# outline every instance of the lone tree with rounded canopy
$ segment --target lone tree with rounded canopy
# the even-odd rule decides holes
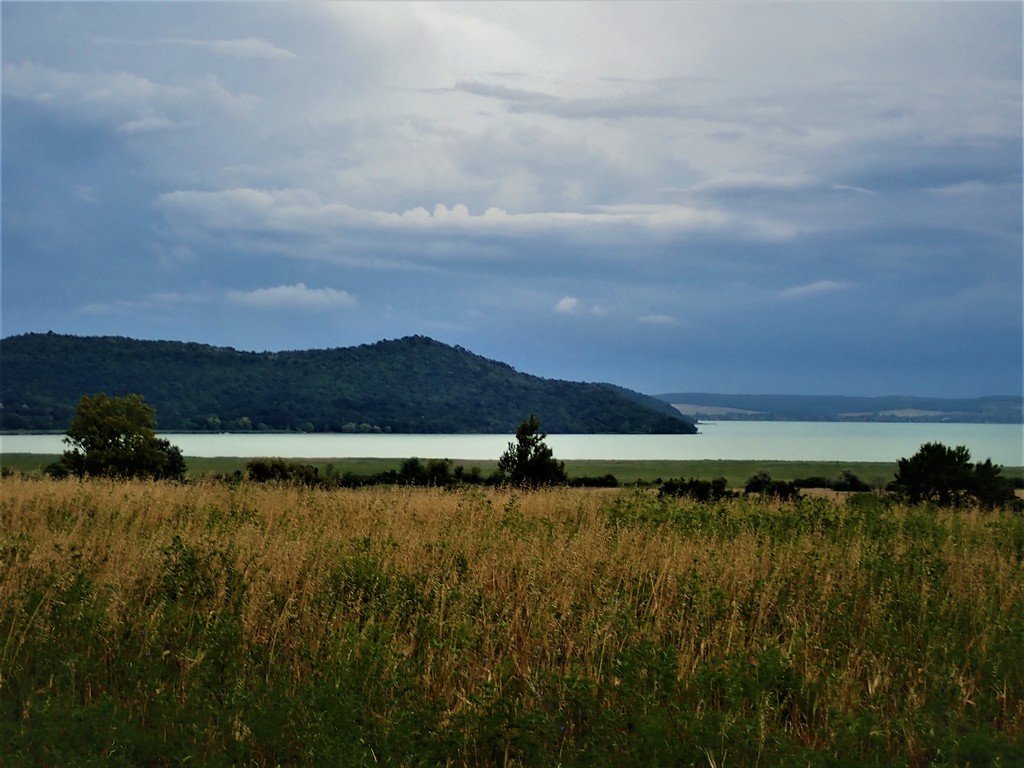
[[[970,452],[966,446],[949,447],[941,443],[924,443],[913,457],[899,459],[893,488],[911,503],[932,502],[940,506],[961,505],[971,498],[985,508],[1000,506],[1014,499],[1013,485],[1006,478],[1000,477],[1000,467],[992,464],[991,460],[972,465]]]
[[[539,431],[539,420],[533,414],[527,420],[521,423],[516,432],[516,441],[508,444],[508,450],[499,458],[498,471],[511,485],[530,487],[536,487],[559,484],[567,481],[564,463],[555,459],[551,449],[545,442],[547,435]]]
[[[113,397],[100,393],[93,396],[83,395],[77,406],[74,418],[63,441],[71,446],[71,450],[65,451],[59,463],[67,471],[79,476],[89,475],[124,478],[147,477],[158,479],[182,479],[186,468],[180,449],[155,434],[155,410],[145,403],[141,395],[131,394],[121,397]]]

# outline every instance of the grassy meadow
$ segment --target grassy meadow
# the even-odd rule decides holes
[[[837,481],[844,470],[850,470],[870,486],[880,488],[892,481],[897,468],[897,462],[865,462],[701,459],[697,460],[566,460],[564,464],[570,477],[597,477],[612,474],[623,484],[651,483],[659,479],[690,477],[703,479],[726,478],[728,487],[742,489],[749,478],[758,471],[768,471],[774,479],[788,481],[811,477],[824,477]],[[289,461],[315,466],[323,476],[331,466],[337,474],[373,475],[399,469],[403,460],[391,458],[296,458]],[[237,471],[244,473],[248,459],[236,457],[186,457],[187,471],[190,478],[201,478],[205,475],[229,475]],[[61,457],[55,454],[0,453],[0,467],[23,473],[38,473]],[[453,459],[453,463],[469,469],[478,466],[485,477],[497,469],[498,460]],[[1012,479],[1024,479],[1024,466],[1002,466],[1002,476]]]
[[[725,477],[730,487],[742,488],[749,477],[761,470],[769,471],[774,479],[789,481],[804,477],[822,476],[837,480],[844,469],[848,469],[873,486],[883,486],[892,480],[897,468],[896,462],[853,462],[746,460],[566,460],[565,465],[570,477],[614,475],[621,483],[649,482],[681,476],[705,479]],[[339,474],[371,475],[399,469],[402,459],[374,458],[301,458],[288,460],[317,467],[321,474],[325,474],[329,464]],[[248,459],[233,457],[187,457],[188,475],[194,478],[212,474],[229,475],[237,470],[244,473]],[[40,472],[48,465],[60,459],[60,455],[0,453],[0,466],[19,472]],[[453,459],[454,464],[462,464],[468,469],[478,466],[485,477],[497,469],[497,460],[473,460]],[[1024,476],[1024,467],[1005,467],[1002,475],[1012,478]]]
[[[867,493],[839,503],[816,497],[786,504],[742,498],[709,505],[663,499],[648,490],[359,489],[331,490],[253,484],[81,481],[12,476],[0,480],[0,765],[90,765],[713,766],[1007,766],[1024,764],[1024,518],[1013,513],[907,507]]]

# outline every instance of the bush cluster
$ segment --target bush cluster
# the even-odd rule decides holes
[[[712,502],[736,496],[727,488],[727,482],[725,478],[718,478],[713,480],[687,479],[681,478],[677,480],[671,479],[663,482],[658,494],[663,497],[684,497],[697,502]]]
[[[449,488],[464,486],[501,486],[510,484],[509,478],[499,471],[485,475],[477,465],[467,469],[463,464],[455,464],[449,459],[430,459],[425,461],[412,457],[402,461],[400,469],[368,474],[360,474],[349,472],[340,473],[329,463],[322,474],[318,466],[277,458],[258,458],[247,461],[245,474],[239,473],[222,479],[234,481],[245,479],[259,483],[279,483],[324,488],[353,488],[383,485]],[[620,485],[615,475],[607,474],[599,477],[584,476],[567,479],[564,484],[571,487],[614,488]]]
[[[796,487],[801,489],[805,488],[828,489],[843,492],[866,492],[872,490],[871,486],[863,481],[854,473],[850,470],[843,470],[839,479],[835,480],[820,476],[814,476],[806,478],[797,478],[792,482]]]
[[[784,501],[792,500],[799,497],[799,488],[795,482],[789,481],[773,480],[769,472],[765,471],[759,471],[749,478],[744,489],[745,494],[757,494],[763,497],[769,497]]]

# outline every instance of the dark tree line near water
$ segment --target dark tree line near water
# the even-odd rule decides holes
[[[802,489],[825,489],[843,492],[866,492],[871,490],[870,486],[862,481],[850,470],[844,470],[840,478],[834,481],[824,477],[801,478],[791,481],[773,479],[769,472],[763,470],[756,473],[747,480],[743,490],[744,494],[770,498],[781,501],[789,501],[798,498]],[[680,478],[667,480],[661,486],[659,495],[684,498],[699,502],[712,502],[740,495],[729,489],[725,477],[709,480]]]
[[[478,433],[512,433],[526,414],[535,413],[550,431],[558,433],[695,434],[696,425],[660,400],[614,386],[545,379],[521,373],[509,366],[419,335],[350,348],[258,353],[191,343],[136,340],[118,337],[80,337],[51,334],[28,334],[0,339],[0,361],[4,367],[0,387],[0,430],[58,430],[66,428],[82,393],[105,392],[116,397],[138,392],[158,412],[162,431],[226,431],[273,430],[315,432]]]
[[[446,488],[461,485],[495,485],[531,488],[559,485],[595,487],[618,487],[618,481],[613,475],[569,479],[562,462],[557,460],[545,442],[546,435],[541,432],[538,419],[532,415],[517,428],[515,439],[499,459],[498,470],[484,477],[479,467],[466,468],[447,459],[430,459],[424,462],[415,457],[404,460],[399,469],[368,475],[338,474],[330,464],[322,476],[316,466],[276,458],[251,460],[247,462],[246,475],[249,480],[260,482],[290,482],[331,487],[352,487],[387,484]]]
[[[250,459],[245,472],[223,479],[298,484],[323,487],[354,487],[383,484],[442,487],[482,484],[534,488],[568,485],[592,487],[618,487],[618,481],[613,475],[569,479],[563,463],[555,458],[535,414],[519,425],[514,439],[499,459],[497,471],[485,477],[477,466],[469,470],[446,459],[406,459],[398,469],[370,475],[339,473],[329,464],[323,476],[315,466],[277,458]],[[155,412],[137,393],[116,398],[101,394],[81,397],[64,441],[70,446],[59,461],[47,468],[47,474],[56,477],[76,476],[143,477],[184,481],[186,468],[180,449],[155,435]],[[894,480],[885,490],[911,504],[932,503],[938,506],[978,505],[989,509],[1019,503],[1012,482],[1001,475],[1001,468],[989,460],[972,464],[969,450],[963,446],[951,448],[940,443],[925,443],[914,456],[900,459]],[[807,478],[794,481],[773,480],[768,472],[757,472],[747,482],[743,492],[787,502],[799,497],[801,488],[829,488],[836,491],[865,492],[872,489],[847,469],[836,482],[823,478]],[[659,495],[709,503],[734,496],[723,477],[711,480],[678,478],[660,482]]]
[[[926,443],[912,456],[899,459],[895,478],[883,489],[888,493],[911,504],[930,503],[940,507],[975,505],[990,509],[1012,504],[1021,507],[1021,502],[1015,498],[1014,483],[1001,475],[1001,468],[989,459],[972,464],[969,450],[965,446],[949,447],[941,443]],[[766,471],[757,472],[746,483],[744,493],[785,501],[797,499],[804,488],[826,489],[841,492],[864,493],[874,490],[849,470],[844,470],[838,480],[831,481],[823,477],[812,477],[788,481],[776,480]],[[682,479],[663,482],[660,493],[664,496],[684,497],[697,502],[710,502],[736,495],[728,489],[725,480]]]
[[[525,488],[567,484],[606,486],[618,484],[614,477],[569,479],[561,462],[555,459],[535,416],[531,416],[517,428],[515,439],[500,458],[497,472],[485,477],[477,466],[469,470],[446,459],[405,459],[399,469],[371,475],[338,474],[330,464],[322,476],[316,466],[277,458],[256,458],[247,462],[245,477],[254,482],[274,482],[326,487],[353,487],[383,484],[443,487],[471,484],[508,485]],[[155,434],[155,411],[137,393],[115,398],[101,393],[81,398],[65,438],[69,448],[58,461],[47,468],[47,475],[58,478],[70,476],[185,480],[186,465],[180,449]],[[240,473],[229,479],[243,479]]]

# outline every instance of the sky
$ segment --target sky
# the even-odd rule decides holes
[[[206,3],[5,3],[2,14],[2,335],[43,332],[185,340],[259,351],[338,347],[421,333],[544,377],[615,383],[649,393],[680,392],[967,396],[1022,392],[1022,4],[1006,3]]]

